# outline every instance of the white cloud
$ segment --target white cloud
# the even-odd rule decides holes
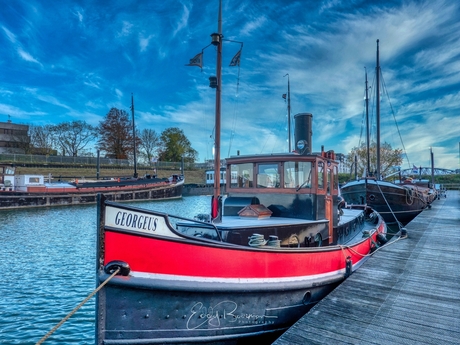
[[[134,25],[131,23],[127,21],[122,21],[120,30],[118,33],[118,37],[126,37],[131,35]]]
[[[182,30],[187,27],[189,17],[190,13],[190,9],[185,5],[183,5],[183,10],[179,19],[175,24],[175,28],[174,28],[172,36],[174,37],[175,36]]]
[[[18,43],[17,42],[16,36],[9,30],[6,27],[2,26],[2,29],[10,42],[14,44]]]
[[[34,58],[27,52],[22,49],[23,48],[18,48],[17,53],[18,51],[19,56],[24,60],[30,62],[36,63],[40,65],[41,65],[39,61],[38,61]]]
[[[150,42],[155,36],[153,34],[146,37],[145,37],[141,35],[139,37],[139,41],[140,51],[142,52],[146,51],[148,47]]]

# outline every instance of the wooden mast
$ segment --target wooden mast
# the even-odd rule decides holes
[[[381,176],[380,171],[380,76],[379,53],[379,41],[377,38],[377,47],[376,70],[376,112],[377,133],[376,139],[376,159],[377,157],[376,166],[376,174],[375,178],[379,181]]]
[[[216,96],[215,119],[215,146],[214,169],[214,189],[211,214],[213,218],[217,218],[220,212],[219,206],[220,190],[220,150],[221,128],[221,100],[222,82],[221,78],[222,74],[222,23],[222,0],[219,1],[218,26],[218,34],[212,34],[212,44],[217,47],[217,52],[216,75],[217,79]]]
[[[132,113],[133,131],[133,149],[134,153],[133,157],[134,161],[134,178],[136,178],[138,177],[137,168],[136,149],[136,139],[135,126],[134,107],[133,92],[132,94],[132,100],[131,109]]]
[[[367,70],[365,67],[365,99],[366,119],[366,142],[367,156],[366,177],[368,177],[370,173],[370,136],[369,115],[369,106],[368,87]]]

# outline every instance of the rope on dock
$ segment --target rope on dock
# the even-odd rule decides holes
[[[347,245],[339,245],[341,248],[344,255],[345,257],[346,255],[344,250],[347,249],[352,252],[360,256],[365,257],[369,257],[373,255],[378,251],[392,244],[396,243],[396,242],[407,238],[407,233],[405,236],[401,230],[391,235],[395,236],[400,235],[395,239],[387,242],[384,246],[382,245],[380,246],[370,237],[371,244],[375,244],[376,246],[375,250],[370,253],[366,254],[362,254],[357,251],[351,247]]]
[[[120,267],[113,272],[111,276],[107,278],[104,282],[87,297],[76,307],[66,316],[52,329],[42,338],[34,345],[39,345],[41,344],[48,338],[66,321],[77,311],[90,299],[101,289],[116,275],[120,272]]]

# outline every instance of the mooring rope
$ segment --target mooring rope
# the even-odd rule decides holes
[[[379,184],[377,180],[375,181],[378,188],[387,206],[394,218],[397,224],[399,229],[400,229],[403,227],[402,225],[397,218],[388,202],[382,190],[381,189]],[[407,191],[406,193],[406,203],[407,201]]]
[[[42,338],[34,345],[39,345],[41,344],[48,338],[66,321],[77,311],[90,299],[101,289],[116,275],[120,272],[120,267],[119,266],[112,274],[109,278],[108,278],[84,300],[76,307],[65,317],[52,329]]]

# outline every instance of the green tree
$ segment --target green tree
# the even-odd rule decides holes
[[[159,151],[159,156],[162,161],[179,162],[183,159],[181,158],[184,157],[184,161],[189,163],[193,163],[197,160],[198,155],[197,151],[192,148],[190,142],[179,128],[173,127],[175,128],[168,128],[163,131],[160,138],[161,142],[161,147]]]
[[[385,176],[392,172],[392,167],[401,165],[403,160],[402,149],[393,149],[389,143],[386,142],[380,145],[380,171],[381,175]],[[356,155],[357,158],[357,170],[358,176],[363,176],[365,171],[367,168],[367,149],[365,142],[358,147],[354,147],[347,156],[347,161],[354,165]],[[375,142],[370,144],[370,169],[372,175],[376,170],[376,163],[377,159],[376,154],[377,151]],[[355,171],[354,167],[352,170]]]
[[[129,116],[126,111],[115,108],[111,108],[103,121],[101,121],[97,129],[99,135],[98,146],[100,150],[105,152],[109,156],[118,159],[128,159],[128,157],[134,153],[133,126]],[[136,147],[140,147],[141,143],[140,138],[136,136]]]
[[[57,146],[64,156],[66,155],[75,157],[78,156],[78,152],[82,151],[90,142],[94,140],[96,133],[96,128],[80,120],[78,121],[66,122],[53,126],[52,129]]]

